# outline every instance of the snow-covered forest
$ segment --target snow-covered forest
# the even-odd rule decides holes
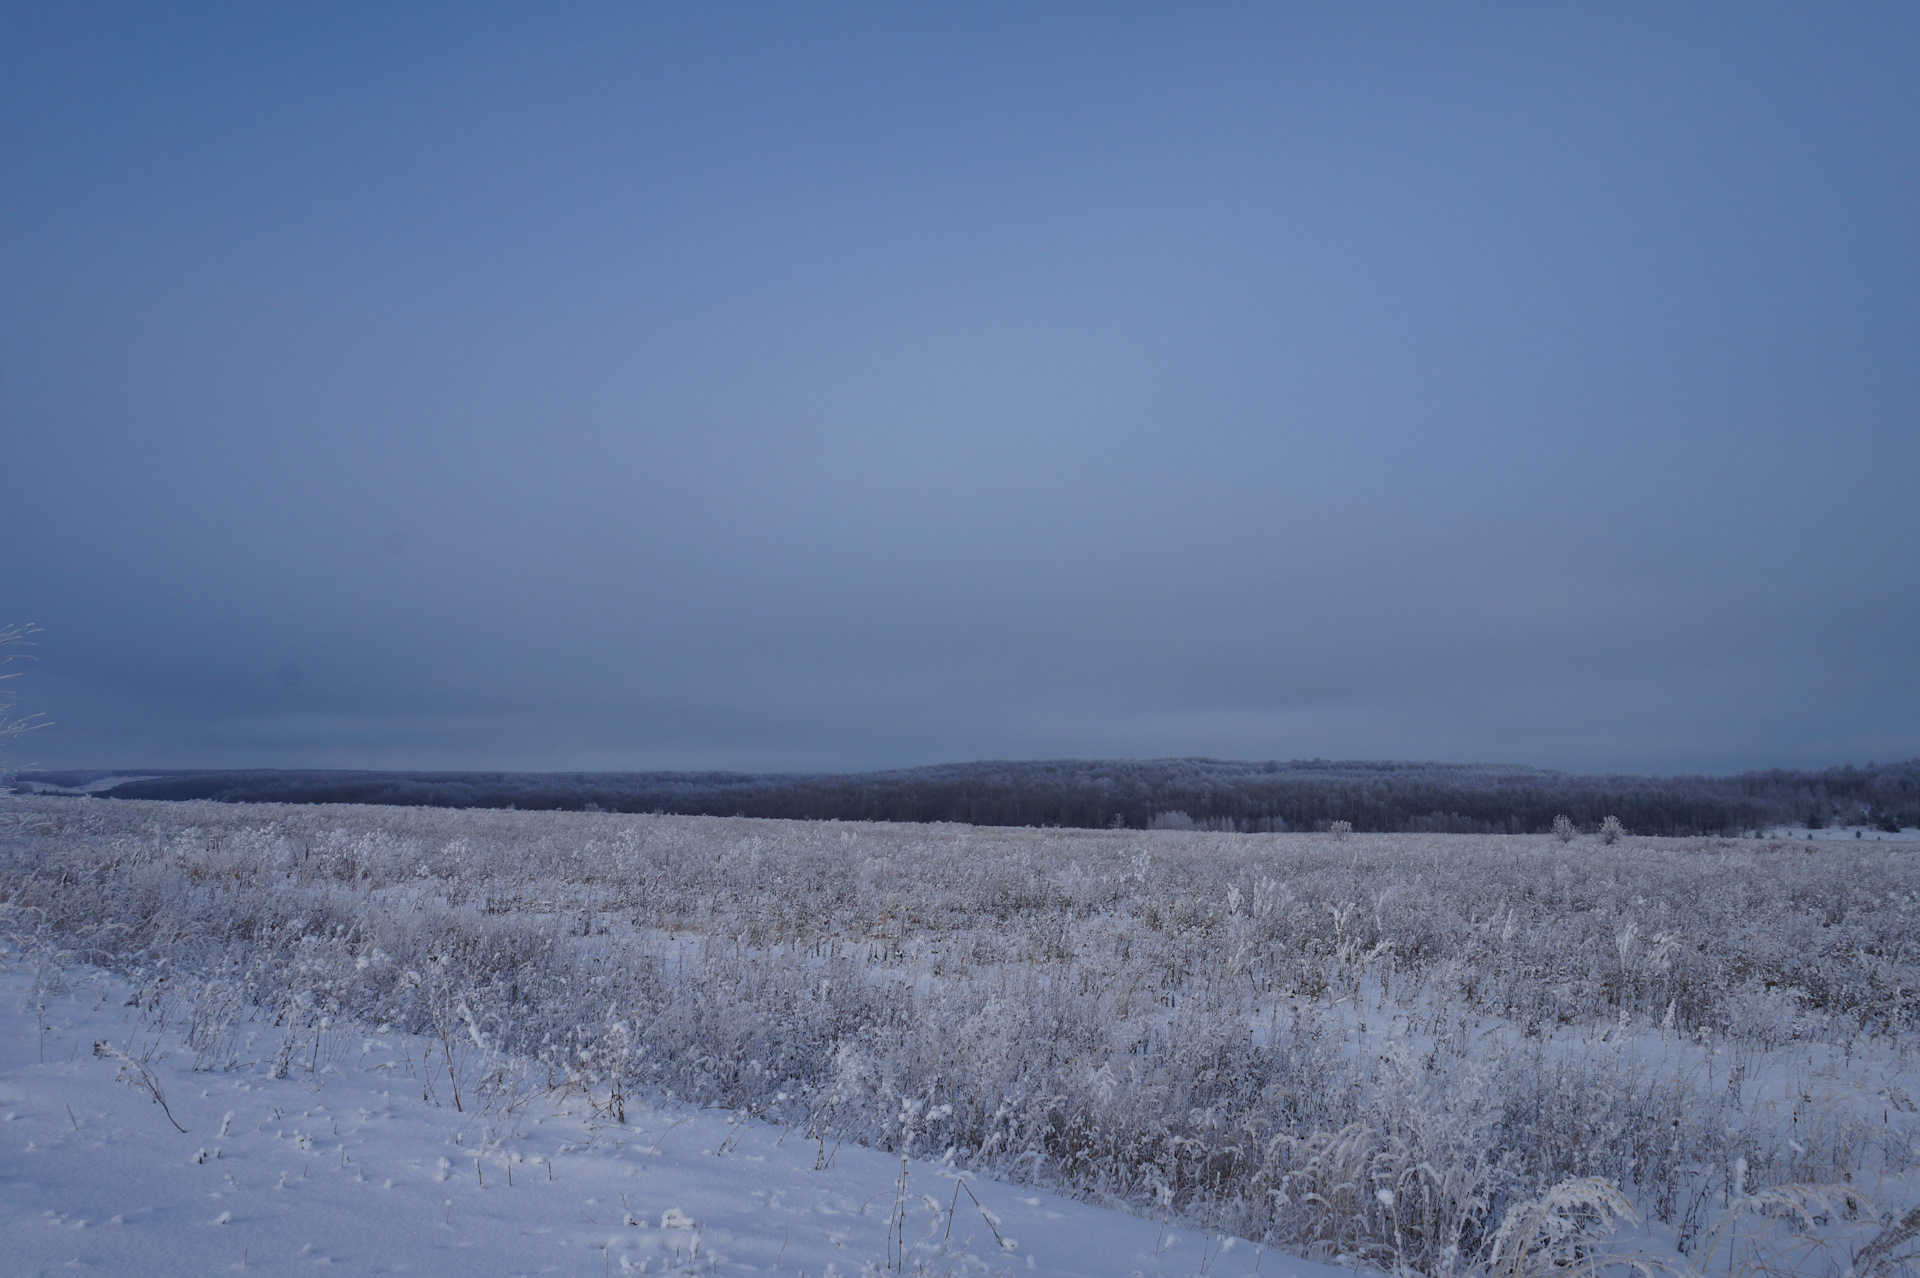
[[[403,772],[339,770],[34,772],[19,779],[23,790],[92,792],[114,798],[506,808],[804,819],[1147,829],[1168,819],[1196,828],[1245,833],[1324,831],[1341,819],[1363,832],[1506,834],[1546,833],[1561,814],[1592,831],[1611,815],[1632,832],[1646,835],[1749,834],[1791,826],[1869,826],[1889,834],[1920,824],[1920,760],[1808,771],[1778,769],[1727,776],[1581,775],[1504,765],[1308,760],[1256,762],[1184,758],[975,762],[856,774]]]
[[[568,1095],[614,1124],[644,1105],[722,1106],[827,1154],[844,1140],[1291,1253],[1399,1273],[1563,1272],[1596,1263],[1605,1223],[1640,1218],[1610,1245],[1700,1270],[1907,1273],[1920,1217],[1920,864],[1914,844],[1639,838],[1059,830],[350,806],[283,807],[25,797],[8,800],[0,861],[0,916],[15,967],[53,974],[92,964],[128,982],[146,1024],[171,1027],[201,1072],[321,1070],[355,1035],[420,1034],[434,1051],[406,1068],[425,1102],[459,1112],[508,1110],[531,1095]]]

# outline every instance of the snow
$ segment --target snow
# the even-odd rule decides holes
[[[72,787],[59,786],[35,780],[30,776],[16,776],[11,783],[16,792],[25,794],[70,796],[103,794],[119,785],[148,780],[160,779],[160,774],[113,773],[96,778],[81,785]]]
[[[577,1097],[542,1097],[513,1115],[462,1113],[424,1099],[419,1066],[428,1042],[398,1034],[338,1034],[313,1073],[272,1078],[269,1062],[228,1072],[191,1070],[192,1055],[170,1033],[155,1037],[127,1004],[133,987],[98,970],[75,968],[41,1024],[30,997],[33,974],[0,958],[0,1229],[8,1274],[81,1271],[151,1275],[305,1271],[322,1266],[363,1273],[597,1274],[754,1272],[827,1277],[875,1270],[963,1274],[1326,1276],[1345,1271],[1049,1194],[958,1174],[938,1163],[854,1147],[819,1146],[764,1123],[660,1100],[629,1104],[624,1125],[598,1116]]]

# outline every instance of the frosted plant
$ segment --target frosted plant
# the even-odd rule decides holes
[[[1337,820],[1332,822],[1329,827],[1329,832],[1336,841],[1348,838],[1353,833],[1353,826],[1351,822],[1346,820]]]
[[[1563,814],[1555,817],[1552,826],[1552,831],[1555,837],[1562,843],[1570,843],[1576,834],[1576,828],[1572,820],[1569,816]]]
[[[1917,1256],[1911,1245],[1920,1232],[1920,1206],[1899,1217],[1881,1213],[1866,1196],[1847,1184],[1791,1184],[1750,1191],[1744,1186],[1748,1170],[1744,1159],[1739,1159],[1731,1172],[1728,1205],[1693,1250],[1696,1272],[1729,1274],[1735,1278],[1828,1274],[1846,1278],[1888,1278],[1909,1272]]]
[[[1362,1122],[1334,1133],[1318,1132],[1303,1139],[1282,1135],[1270,1142],[1259,1183],[1284,1234],[1317,1258],[1361,1260],[1394,1272],[1439,1273],[1454,1269],[1485,1222],[1492,1170],[1482,1160],[1431,1158],[1441,1150],[1417,1148],[1401,1136],[1380,1133]]]
[[[19,736],[36,728],[46,726],[40,715],[30,715],[19,718],[9,718],[10,711],[18,698],[9,686],[0,686],[0,740]],[[0,668],[10,664],[25,655],[4,650],[30,644],[28,636],[39,631],[39,627],[30,624],[24,625],[12,624],[0,627]],[[10,782],[15,774],[4,756],[0,756],[0,783]],[[19,671],[0,672],[0,685],[18,677]]]
[[[1852,1253],[1850,1270],[1862,1278],[1882,1278],[1910,1270],[1920,1259],[1920,1206],[1915,1206],[1896,1219],[1889,1215],[1878,1234]]]
[[[1608,815],[1603,821],[1598,832],[1603,843],[1610,846],[1616,843],[1625,832],[1622,824],[1616,816]]]
[[[1643,1254],[1615,1254],[1604,1247],[1621,1223],[1635,1224],[1639,1219],[1618,1187],[1599,1177],[1563,1181],[1538,1198],[1517,1204],[1506,1212],[1492,1242],[1486,1268],[1487,1278],[1581,1278],[1625,1267],[1648,1277],[1662,1271],[1685,1275],[1685,1266]]]
[[[183,1135],[188,1132],[173,1116],[160,1083],[146,1062],[136,1058],[104,1039],[93,1044],[93,1055],[97,1058],[110,1059],[118,1064],[117,1080],[144,1095],[160,1107],[170,1124]]]

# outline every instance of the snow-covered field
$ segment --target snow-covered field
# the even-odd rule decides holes
[[[316,1068],[276,1079],[269,1064],[196,1073],[190,1049],[142,1016],[126,981],[79,969],[47,1003],[43,1034],[32,969],[16,963],[0,977],[0,1273],[29,1275],[77,1272],[154,1275],[302,1271],[324,1265],[361,1273],[588,1274],[751,1272],[827,1276],[880,1269],[948,1273],[1331,1275],[1336,1271],[1215,1236],[966,1175],[932,1161],[900,1159],[859,1147],[828,1148],[830,1166],[800,1134],[689,1104],[630,1104],[623,1124],[567,1099],[541,1095],[513,1113],[461,1111],[423,1099],[416,1063],[430,1044],[401,1034],[339,1035]]]
[[[145,804],[46,797],[13,800],[0,826],[0,1180],[8,1273],[82,1264],[147,1273],[311,1263],[449,1272],[1037,1272],[1101,1274],[1304,1273],[1304,1256],[1408,1273],[1564,1272],[1622,1205],[1645,1218],[1615,1241],[1699,1269],[1907,1273],[1896,1239],[1920,1170],[1920,850],[1909,843],[1273,835],[849,825],[589,814]]]

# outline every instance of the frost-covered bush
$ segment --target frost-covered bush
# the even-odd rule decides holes
[[[1552,833],[1562,844],[1571,842],[1576,833],[1576,828],[1570,816],[1562,814],[1555,817],[1552,826]]]
[[[1602,842],[1610,846],[1616,843],[1625,833],[1623,825],[1616,816],[1609,815],[1603,819],[1599,832]]]
[[[18,677],[19,671],[0,672],[0,741],[20,736],[42,725],[38,714],[15,718],[9,717],[18,698],[9,681]],[[23,655],[7,650],[30,644],[28,636],[38,631],[38,627],[31,625],[9,624],[0,626],[0,671]],[[15,774],[6,756],[0,753],[0,784],[10,781]]]
[[[21,945],[115,967],[139,980],[151,1014],[181,1023],[202,1068],[262,1058],[287,1071],[316,1068],[346,1025],[419,1031],[441,1044],[419,1085],[441,1104],[485,1107],[539,1084],[576,1089],[616,1120],[635,1087],[746,1110],[828,1141],[842,1137],[1175,1215],[1278,1244],[1436,1275],[1486,1261],[1508,1212],[1570,1180],[1600,1178],[1696,1243],[1727,1196],[1787,1183],[1897,1182],[1920,1156],[1911,1055],[1920,1014],[1920,875],[1910,849],[1622,838],[1570,858],[1547,836],[1352,835],[1335,858],[1317,836],[864,825],[561,813],[47,800],[15,800],[19,820],[0,842],[0,922]]]

